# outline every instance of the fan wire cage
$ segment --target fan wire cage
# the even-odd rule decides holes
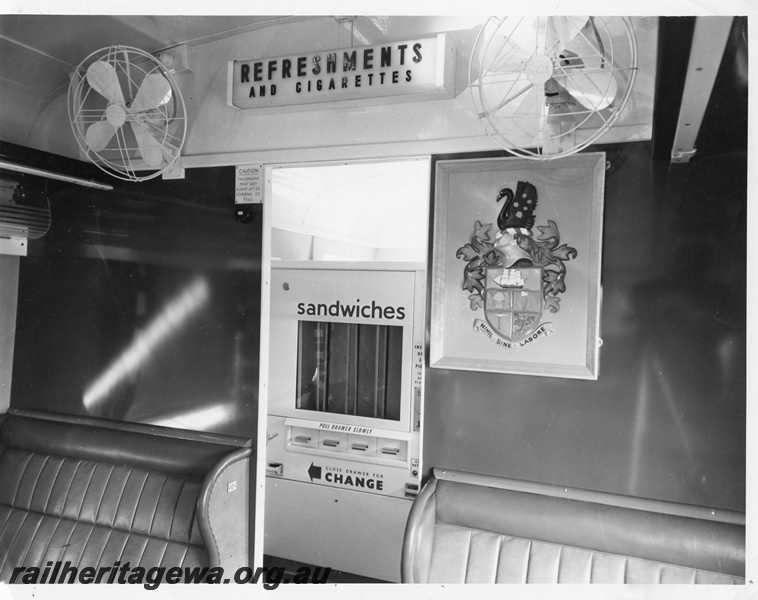
[[[71,75],[68,97],[69,118],[75,138],[83,154],[106,173],[123,180],[142,181],[156,177],[167,171],[180,157],[186,133],[187,119],[184,101],[172,73],[155,57],[139,49],[126,46],[112,46],[94,52],[82,61]]]
[[[502,148],[517,156],[537,160],[549,160],[573,154],[596,142],[616,122],[629,100],[637,73],[637,50],[635,34],[629,18],[620,17],[490,17],[482,27],[474,45],[469,66],[470,90],[475,110],[488,135]]]

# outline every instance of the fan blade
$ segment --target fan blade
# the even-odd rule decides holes
[[[512,29],[511,39],[512,43],[516,44],[531,56],[533,53],[545,54],[553,58],[557,57],[560,53],[578,34],[588,21],[588,17],[544,17],[518,18],[520,24]]]
[[[531,55],[531,51],[527,52],[513,43],[510,39],[511,30],[516,20],[507,18],[502,20],[493,17],[485,23],[479,38],[485,42],[477,45],[476,55],[478,60],[471,62],[478,66],[475,81],[482,81],[486,77],[504,75],[512,79],[518,75],[524,68]]]
[[[116,132],[117,128],[115,127],[107,121],[101,121],[91,124],[85,133],[85,138],[88,148],[96,152],[105,148]]]
[[[601,110],[608,107],[614,99],[618,91],[618,86],[613,73],[613,67],[609,64],[601,50],[596,47],[583,31],[573,39],[566,49],[571,57],[569,66],[559,66],[555,75],[556,81],[563,87],[579,102],[588,109],[595,110]]]
[[[564,47],[569,54],[576,56],[580,65],[583,64],[584,68],[591,69],[602,68],[606,60],[604,51],[601,40],[598,36],[597,30],[593,28],[587,28],[587,30],[579,30]]]
[[[490,73],[485,74],[481,79],[480,88],[482,103],[490,112],[497,113],[499,117],[510,116],[522,103],[525,95],[534,87],[525,73]]]
[[[567,72],[565,77],[555,77],[562,87],[581,104],[589,110],[601,110],[607,108],[614,100],[618,91],[618,84],[610,69],[601,70],[585,73],[580,69],[575,69]]]
[[[498,119],[507,118],[506,125],[510,133],[508,139],[518,145],[526,145],[534,141],[539,132],[542,115],[545,109],[544,84],[535,84],[523,98],[517,108],[508,116],[496,114]]]
[[[546,44],[549,54],[554,57],[558,57],[563,50],[571,43],[588,22],[588,17],[549,17],[547,23],[547,39]]]
[[[136,96],[130,107],[132,111],[139,111],[147,109],[153,109],[167,103],[171,98],[172,91],[171,86],[167,79],[161,75],[153,73],[146,76],[142,82]]]
[[[115,69],[111,64],[102,61],[98,61],[93,63],[88,67],[86,77],[89,84],[92,88],[104,97],[111,103],[121,106],[125,106],[124,96]]]
[[[606,59],[602,43],[596,34],[582,32],[571,41],[566,49],[573,57],[569,66],[560,66],[556,75],[556,80],[583,106],[591,110],[601,110],[609,106],[618,92],[618,84],[613,74],[613,66]]]
[[[544,54],[544,45],[547,22],[546,17],[509,17],[499,31],[508,38],[511,44],[520,49],[521,53],[529,57],[538,52]]]
[[[144,128],[142,124],[136,121],[130,121],[132,129],[136,138],[141,156],[148,165],[152,167],[160,167],[163,157],[160,143]]]
[[[518,107],[524,94],[530,89],[532,85],[527,76],[526,71],[527,65],[532,53],[524,50],[510,41],[510,27],[514,24],[506,19],[492,35],[486,45],[482,48],[480,62],[481,68],[479,79],[473,84],[478,90],[483,107],[492,112],[502,111],[507,115]]]

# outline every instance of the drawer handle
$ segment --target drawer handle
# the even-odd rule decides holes
[[[353,450],[366,451],[368,450],[369,446],[368,444],[360,443],[353,443],[351,447]]]
[[[335,440],[327,439],[323,441],[323,445],[326,446],[332,447],[336,447],[340,444],[339,440]]]
[[[382,454],[397,455],[399,454],[399,448],[383,447],[382,450]]]
[[[276,475],[280,476],[283,475],[283,463],[269,463],[266,467],[266,475]]]
[[[310,442],[312,438],[309,436],[301,435],[297,435],[299,436],[295,436],[294,441],[298,443],[306,444]]]

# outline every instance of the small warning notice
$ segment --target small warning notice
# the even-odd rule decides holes
[[[235,196],[235,204],[257,204],[262,203],[263,196],[262,183],[262,165],[245,165],[236,167]]]

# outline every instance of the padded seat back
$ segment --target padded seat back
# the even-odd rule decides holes
[[[402,559],[403,582],[466,583],[691,583],[724,584],[744,583],[745,546],[744,537],[744,515],[611,495],[571,490],[550,486],[434,469],[435,474],[416,499],[408,521]]]
[[[144,433],[10,416],[0,425],[0,582],[8,581],[14,567],[44,567],[48,561],[70,561],[72,566],[112,566],[117,561],[135,566],[209,566],[208,552],[198,525],[196,512],[204,474],[231,449],[226,446],[150,435]]]

